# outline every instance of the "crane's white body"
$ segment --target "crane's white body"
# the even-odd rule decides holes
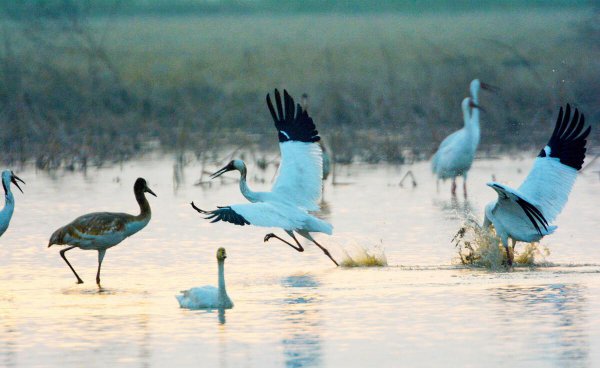
[[[319,144],[294,141],[280,142],[281,162],[278,175],[270,192],[254,192],[248,186],[245,176],[240,181],[240,191],[250,202],[255,203],[259,202],[293,206],[308,211],[314,211],[319,210],[318,200],[321,196],[322,162],[322,152]],[[239,171],[246,170],[242,161],[234,160]]]
[[[278,176],[270,192],[254,192],[248,186],[245,175],[245,165],[242,169],[243,162],[236,160],[235,164],[243,174],[240,180],[240,191],[252,204],[239,204],[228,206],[233,210],[254,225],[264,227],[277,227],[289,231],[321,232],[328,234],[332,234],[332,226],[328,223],[313,216],[308,212],[319,210],[318,200],[321,196],[322,184],[322,154],[320,146],[315,143],[288,141],[280,144],[282,158]]]
[[[455,180],[456,177],[462,176],[466,182],[468,172],[472,165],[480,140],[480,113],[479,108],[471,108],[470,103],[471,99],[475,106],[479,106],[479,93],[481,85],[480,80],[476,79],[471,82],[470,87],[471,97],[463,100],[461,105],[464,124],[463,128],[451,134],[443,140],[432,159],[432,172],[441,180],[451,179]]]
[[[493,224],[497,234],[508,252],[508,240],[526,242],[537,242],[545,236],[553,233],[557,227],[549,224],[554,221],[565,206],[582,164],[585,157],[586,138],[590,131],[590,127],[582,133],[585,124],[583,114],[580,120],[577,110],[571,120],[570,113],[570,108],[567,104],[565,119],[561,108],[554,132],[549,142],[540,153],[536,159],[530,173],[518,189],[514,189],[495,182],[488,183],[498,194],[498,199],[488,204],[485,209],[484,227],[488,227]]]
[[[2,181],[3,187],[5,191],[5,204],[3,208],[0,212],[0,236],[2,236],[5,232],[9,226],[14,211],[15,205],[15,201],[14,196],[11,190],[11,173],[8,169],[2,172]]]
[[[480,133],[478,109],[473,109],[473,113],[470,112],[469,102],[469,98],[465,98],[461,104],[463,113],[464,127],[445,138],[440,145],[432,160],[432,171],[438,178],[443,180],[455,178],[459,176],[466,176],[471,167],[480,138]]]

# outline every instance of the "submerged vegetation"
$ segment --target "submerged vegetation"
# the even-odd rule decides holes
[[[487,113],[482,118],[482,150],[537,147],[546,139],[556,107],[567,101],[576,102],[593,126],[599,121],[600,50],[597,39],[599,13],[586,6],[552,9],[499,10],[492,12],[369,13],[348,15],[334,12],[297,15],[252,15],[170,16],[136,16],[132,3],[55,0],[47,1],[5,2],[0,55],[0,144],[3,163],[35,162],[39,168],[80,167],[126,158],[156,149],[194,153],[203,162],[225,147],[275,147],[275,142],[263,96],[274,87],[285,87],[295,95],[306,92],[310,97],[309,108],[336,163],[349,163],[354,160],[398,162],[429,157],[444,136],[462,125],[459,105],[471,79],[478,77],[501,88],[499,95],[484,95],[481,99]],[[104,4],[102,12],[90,4]]]
[[[345,267],[384,267],[388,265],[386,256],[382,245],[378,245],[373,247],[367,248],[358,245],[342,248],[344,254],[340,266]]]
[[[506,269],[507,259],[506,251],[502,245],[500,240],[493,231],[489,231],[481,227],[475,219],[467,219],[465,223],[459,230],[452,240],[458,252],[458,256],[461,264],[465,265],[497,270]],[[525,244],[521,252],[518,252],[519,246],[515,247],[514,262],[515,266],[521,265],[528,266],[542,266],[547,264],[545,258],[550,255],[549,249],[537,243]]]

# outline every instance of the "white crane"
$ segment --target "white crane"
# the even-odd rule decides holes
[[[14,210],[15,206],[15,202],[13,194],[11,190],[11,183],[14,184],[23,194],[23,192],[18,183],[19,181],[24,184],[26,183],[14,174],[15,173],[9,170],[3,170],[1,177],[2,183],[5,194],[5,203],[4,207],[0,213],[0,236],[2,236],[7,229],[11,220]]]
[[[140,215],[133,215],[122,213],[96,212],[80,216],[70,223],[58,229],[51,235],[48,247],[54,244],[70,246],[60,251],[61,256],[75,275],[79,284],[84,283],[64,255],[66,251],[75,248],[98,251],[98,267],[96,277],[96,283],[100,287],[100,270],[106,250],[118,244],[128,237],[143,229],[149,222],[151,218],[151,211],[150,206],[146,198],[145,193],[157,196],[147,185],[146,179],[138,178],[134,185],[134,194],[140,208]]]
[[[181,292],[181,294],[176,296],[181,308],[196,309],[210,309],[214,308],[223,309],[231,309],[234,305],[227,293],[225,284],[224,271],[224,262],[227,257],[225,249],[221,247],[217,251],[218,275],[218,287],[211,286],[195,287]]]
[[[264,238],[265,243],[272,238],[278,239],[301,253],[305,250],[295,237],[295,232],[317,245],[337,266],[338,264],[327,249],[314,240],[310,233],[317,232],[332,234],[332,225],[310,214],[309,211],[315,211],[319,209],[318,201],[322,193],[322,152],[318,142],[320,138],[312,119],[300,105],[296,105],[285,89],[283,106],[280,94],[276,88],[274,95],[277,108],[277,114],[267,93],[267,104],[277,129],[282,159],[279,169],[279,174],[270,192],[255,192],[250,189],[246,181],[247,171],[245,163],[241,160],[234,160],[211,176],[215,178],[229,171],[236,170],[240,172],[240,191],[251,203],[220,207],[212,211],[204,211],[191,203],[192,207],[199,212],[206,215],[211,222],[224,221],[243,226],[249,224],[257,226],[282,228],[294,241],[295,245],[272,233],[267,234]]]
[[[582,166],[585,157],[587,137],[591,130],[590,126],[583,132],[585,124],[584,115],[579,113],[576,108],[571,119],[571,107],[567,104],[564,114],[561,106],[553,133],[548,143],[540,152],[528,176],[517,190],[495,182],[491,182],[487,184],[498,193],[498,199],[485,207],[484,227],[488,228],[493,224],[495,230],[507,252],[508,264],[512,265],[514,254],[514,249],[516,241],[531,242],[538,242],[543,236],[553,233],[557,227],[550,225],[562,210],[565,205],[578,173]],[[509,237],[512,242],[513,254],[509,251],[508,242]]]
[[[467,197],[467,188],[466,186],[467,174],[472,164],[480,139],[479,114],[480,116],[479,95],[480,89],[494,91],[497,89],[476,79],[471,82],[470,87],[471,97],[464,99],[461,105],[463,114],[464,127],[445,138],[432,158],[432,172],[437,176],[438,180],[452,179],[452,184],[451,191],[452,195],[456,195],[456,177],[463,176],[463,190],[465,198]]]

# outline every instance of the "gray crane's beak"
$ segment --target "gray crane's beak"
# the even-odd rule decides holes
[[[479,105],[475,103],[471,100],[469,104],[470,107],[472,108],[476,108],[483,112],[487,112],[484,108]]]
[[[158,196],[151,190],[151,189],[146,186],[145,191],[146,192],[156,197]]]
[[[218,177],[227,172],[235,170],[235,168],[231,162],[230,163],[221,169],[214,173],[209,177],[212,179],[214,179]]]
[[[23,191],[19,185],[18,182],[25,184],[25,182],[14,174],[15,173],[11,172],[11,181],[23,194]]]
[[[482,89],[489,91],[493,93],[497,93],[501,90],[499,88],[483,82],[480,82],[480,85]]]

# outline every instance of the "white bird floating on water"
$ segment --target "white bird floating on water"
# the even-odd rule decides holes
[[[471,97],[464,99],[461,105],[463,113],[464,127],[445,138],[432,158],[432,172],[441,180],[452,179],[452,185],[451,189],[452,195],[456,195],[456,177],[463,176],[463,188],[465,199],[467,196],[467,188],[466,186],[467,174],[471,167],[480,139],[479,113],[481,109],[479,105],[479,92],[480,88],[485,90],[494,91],[497,89],[476,79],[471,82],[470,87]]]
[[[11,190],[11,183],[14,184],[23,194],[23,192],[18,183],[19,181],[24,184],[26,183],[14,174],[11,170],[3,170],[1,177],[2,183],[5,194],[5,203],[4,207],[0,213],[0,236],[2,236],[7,229],[11,220],[14,210],[15,206],[15,202],[13,194]]]
[[[581,133],[585,125],[584,115],[579,113],[577,109],[571,119],[571,107],[567,104],[565,114],[561,106],[552,137],[535,160],[533,167],[528,176],[518,189],[514,189],[495,182],[488,183],[498,194],[498,199],[485,207],[484,227],[489,228],[493,223],[496,233],[500,238],[507,253],[509,266],[512,265],[514,254],[509,253],[508,238],[511,238],[513,251],[517,241],[530,242],[538,242],[543,236],[553,233],[557,227],[548,225],[554,221],[565,205],[578,173],[582,166],[585,157],[586,147],[586,139],[591,130],[591,126]]]
[[[100,287],[100,269],[106,250],[118,244],[128,237],[143,229],[149,222],[151,218],[151,210],[144,193],[149,193],[156,196],[154,192],[148,188],[146,180],[138,177],[134,185],[134,191],[135,197],[140,207],[140,214],[136,216],[124,213],[118,213],[100,212],[87,214],[79,217],[70,223],[58,229],[51,235],[48,247],[54,244],[71,246],[60,251],[61,256],[75,275],[79,284],[84,283],[64,255],[65,252],[76,247],[85,250],[98,250],[98,266],[96,278],[96,283]]]
[[[272,233],[267,234],[264,238],[265,243],[272,238],[278,239],[301,253],[305,250],[295,237],[294,231],[317,245],[337,266],[338,264],[328,250],[314,240],[309,232],[317,232],[332,234],[332,225],[308,213],[319,209],[318,201],[322,193],[322,153],[318,142],[320,138],[312,119],[300,105],[295,105],[294,101],[284,89],[285,112],[278,89],[274,93],[277,110],[276,114],[269,94],[267,97],[267,104],[278,131],[282,158],[278,176],[270,192],[253,192],[248,186],[246,180],[247,170],[243,160],[234,160],[211,176],[215,178],[228,171],[237,170],[241,173],[240,191],[251,203],[220,207],[212,211],[204,211],[191,203],[192,207],[199,212],[206,215],[211,222],[224,221],[243,226],[248,224],[264,227],[280,227],[295,241],[295,245]]]
[[[177,299],[181,308],[196,309],[231,309],[234,305],[227,293],[225,284],[224,273],[224,262],[227,257],[225,249],[221,247],[217,251],[218,273],[218,288],[211,286],[196,287],[188,290],[182,291],[180,295],[176,295],[176,299]]]

